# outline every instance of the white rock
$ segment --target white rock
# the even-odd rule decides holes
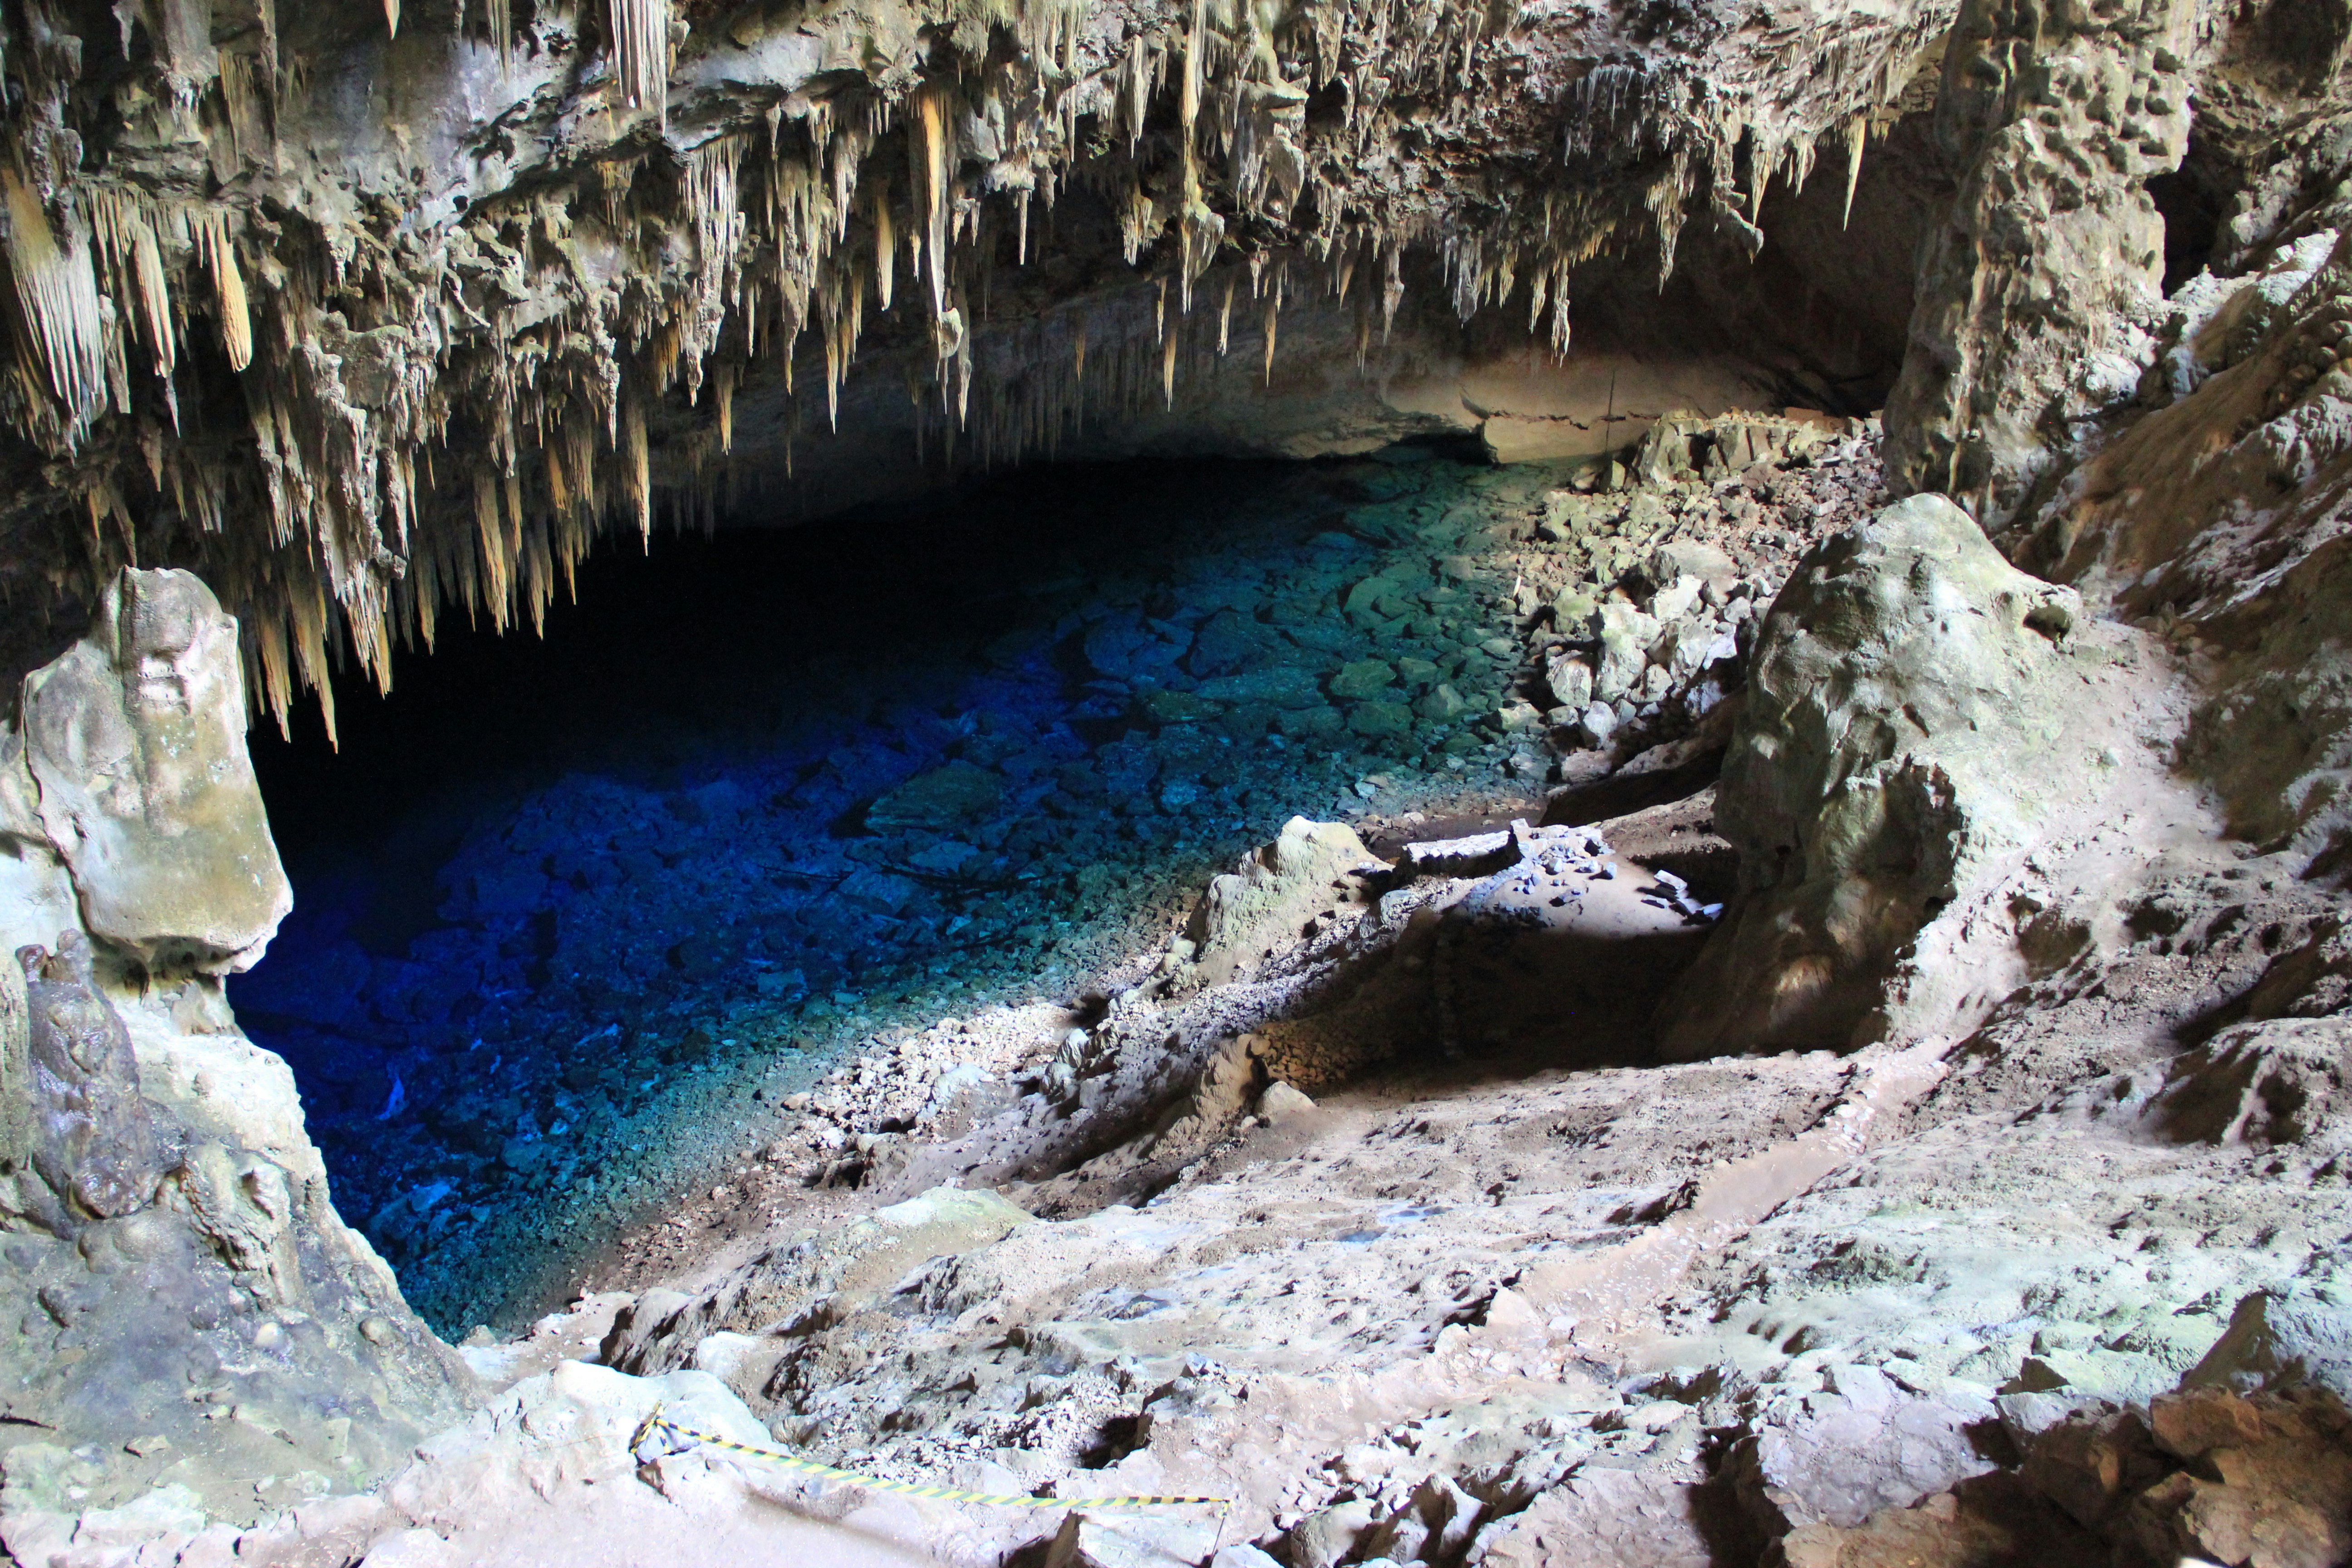
[[[1276,1080],[1260,1095],[1257,1112],[1270,1124],[1278,1127],[1315,1109],[1315,1101],[1286,1081]]]

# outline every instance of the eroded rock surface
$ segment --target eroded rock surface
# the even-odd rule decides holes
[[[121,574],[99,605],[92,635],[26,679],[22,700],[24,754],[49,847],[69,870],[89,932],[154,969],[192,963],[213,972],[249,966],[291,907],[292,894],[280,866],[245,744],[247,704],[236,626],[204,584],[189,573],[131,571]]]
[[[1684,1057],[1751,1047],[1840,1047],[1903,1027],[1965,1027],[1971,989],[1980,1008],[2005,992],[2004,976],[1971,977],[1989,931],[1932,931],[2040,913],[2020,891],[2006,909],[1980,912],[1985,889],[2038,848],[2125,805],[2131,789],[2163,791],[2142,735],[2116,721],[2138,706],[2126,674],[2151,653],[2118,629],[2085,624],[2077,598],[2010,567],[1956,505],[1932,495],[1904,501],[1823,545],[1801,564],[1764,624],[1749,692],[1718,793],[1718,820],[1741,854],[1742,889],[1717,937],[1662,1020],[1669,1051]],[[1910,959],[1911,984],[1897,1000],[1883,987],[1900,959]]]
[[[126,572],[109,594],[94,637],[33,677],[5,750],[14,782],[5,830],[35,896],[10,902],[0,924],[16,932],[46,913],[62,923],[20,949],[0,997],[0,1091],[7,1097],[0,1206],[10,1237],[0,1255],[0,1312],[13,1325],[0,1366],[17,1442],[1,1458],[0,1534],[19,1560],[45,1562],[69,1539],[111,1547],[257,1516],[368,1481],[462,1407],[472,1379],[408,1310],[388,1269],[336,1215],[286,1067],[240,1037],[221,998],[218,971],[252,959],[289,903],[246,751],[236,626],[187,574]],[[75,1515],[121,1510],[78,1528]]]

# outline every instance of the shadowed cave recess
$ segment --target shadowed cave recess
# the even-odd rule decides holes
[[[2322,0],[16,0],[0,10],[0,1556],[40,1568],[755,1564],[970,1568],[2331,1568],[2352,1560],[2352,25]]]

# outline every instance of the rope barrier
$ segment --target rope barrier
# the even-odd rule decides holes
[[[739,1443],[679,1425],[666,1418],[658,1405],[638,1427],[630,1443],[634,1452],[652,1432],[660,1431],[685,1441],[758,1458],[789,1471],[909,1498],[1009,1508],[1131,1511],[1188,1506],[1213,1506],[1230,1510],[1232,1499],[1212,1496],[1038,1497],[1023,1494],[991,1494],[899,1481],[828,1466],[769,1448]]]

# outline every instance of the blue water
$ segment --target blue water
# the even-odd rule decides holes
[[[1517,674],[1508,611],[1485,566],[1498,471],[1412,448],[1346,463],[1133,465],[1015,475],[940,510],[634,544],[592,562],[541,639],[447,627],[436,652],[401,658],[392,697],[340,687],[341,752],[308,720],[290,744],[257,732],[255,752],[298,905],[263,963],[230,986],[241,1020],[292,1064],[341,1210],[393,1262],[412,1301],[445,1333],[522,1320],[564,1296],[587,1258],[672,1194],[774,1127],[775,1101],[875,1033],[1003,1001],[1074,996],[1089,973],[1165,936],[1207,879],[1290,816],[1451,809],[1510,792],[1496,712]]]

